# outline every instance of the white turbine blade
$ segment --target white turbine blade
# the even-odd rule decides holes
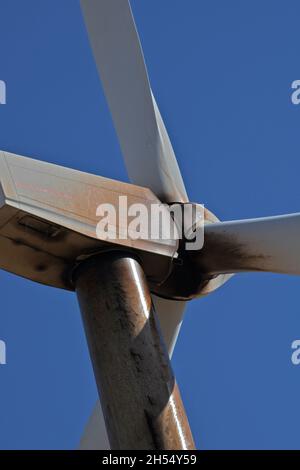
[[[154,308],[158,316],[160,324],[166,347],[167,347],[170,357],[172,356],[181,325],[183,320],[184,313],[186,305],[186,302],[166,299],[153,295],[152,294],[153,305],[154,303]]]
[[[157,313],[160,321],[160,325],[170,357],[171,357],[173,352],[176,341],[183,318],[183,315],[186,303],[164,299],[153,295],[152,297],[155,310]],[[109,450],[110,448],[105,425],[103,413],[101,407],[100,401],[98,401],[89,419],[80,442],[79,447],[80,450]]]
[[[204,247],[197,253],[190,252],[192,256],[205,272],[213,274],[247,271],[262,271],[291,274],[300,274],[300,213],[273,217],[216,223],[205,226]]]
[[[107,434],[104,418],[100,402],[101,401],[97,401],[96,405],[88,421],[83,433],[78,449],[81,450],[110,450],[110,446]]]
[[[97,67],[119,140],[129,177],[133,183],[148,187],[164,202],[187,202],[187,196],[178,165],[167,133],[151,91],[142,51],[128,0],[81,0],[81,5]]]

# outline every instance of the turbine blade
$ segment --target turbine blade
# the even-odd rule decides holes
[[[81,0],[81,5],[98,72],[100,76],[124,158],[129,177],[133,183],[148,187],[164,202],[187,202],[187,195],[178,165],[166,130],[159,111],[151,91],[147,72],[139,39],[136,29],[129,2],[125,0]]]
[[[230,273],[245,271],[262,271],[300,275],[300,213],[264,218],[223,222],[205,225],[204,245],[203,249],[196,253],[191,251],[190,256],[204,272],[211,274]]]
[[[98,400],[86,425],[77,450],[110,450],[110,446],[107,434],[104,418],[100,402]]]
[[[152,299],[156,313],[157,313],[159,320],[163,337],[170,356],[171,357],[173,353],[175,345],[179,332],[183,319],[184,313],[186,306],[186,302],[182,301],[178,301],[166,299],[153,295],[152,294]]]

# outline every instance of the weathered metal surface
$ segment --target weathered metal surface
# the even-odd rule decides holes
[[[200,227],[200,230],[204,230],[204,247],[198,251],[186,251],[185,238],[180,241],[178,249],[178,256],[173,260],[171,269],[168,276],[160,284],[151,285],[151,290],[159,296],[166,298],[175,299],[179,301],[190,300],[196,297],[206,295],[218,288],[231,277],[223,274],[216,276],[208,271],[198,262],[198,258],[203,255],[201,253],[207,250],[206,243],[206,228],[220,221],[211,211],[204,207],[204,227]]]
[[[154,284],[162,282],[170,270],[171,260],[176,256],[178,242],[174,240],[146,240],[138,239],[132,240],[130,236],[124,239],[112,240],[99,239],[96,230],[98,219],[95,211],[100,203],[108,203],[118,207],[118,196],[128,196],[128,205],[141,203],[150,210],[151,204],[160,204],[159,200],[148,189],[92,175],[0,151],[0,268],[40,283],[71,290],[74,288],[70,281],[70,274],[76,264],[82,259],[94,253],[122,248],[135,251],[146,268],[148,280]],[[117,217],[116,222],[116,230],[123,229],[127,221]],[[167,209],[164,214],[169,217]]]
[[[246,271],[259,271],[293,274],[300,274],[300,213],[244,220],[227,221],[207,226],[205,232],[205,241],[203,249],[197,253],[189,253],[196,268],[204,273],[215,275],[222,273],[232,273]]]
[[[152,306],[150,293],[140,264],[130,255],[123,253],[107,253],[87,260],[80,265],[75,272],[75,283],[81,309],[95,374],[112,449],[194,449],[193,439],[170,364],[168,355],[161,336],[156,314]]]
[[[256,251],[254,246],[250,251],[248,247],[240,243],[236,237],[220,233],[209,232],[207,229],[205,240],[205,246],[202,251],[194,254],[194,263],[196,263],[203,273],[209,273],[212,275],[216,275],[222,273],[230,273],[242,271],[264,271],[263,266],[265,265],[264,261],[267,257],[257,251]]]
[[[149,238],[145,240],[141,238],[133,239],[128,232],[129,220],[127,211],[119,211],[119,205],[120,198],[126,199],[126,206],[131,207],[137,204],[142,204],[147,212],[151,215],[151,208],[156,205],[161,207],[163,218],[171,221],[171,217],[167,209],[163,207],[160,201],[149,189],[134,185],[125,183],[32,159],[0,151],[0,175],[2,190],[2,198],[5,204],[63,227],[89,237],[110,243],[107,236],[96,230],[100,217],[97,213],[97,208],[102,204],[107,204],[115,208],[117,218],[108,213],[108,224],[111,230],[119,235],[118,239],[114,240],[118,245],[168,256],[173,258],[178,245],[177,240],[167,239],[162,238],[155,240]]]

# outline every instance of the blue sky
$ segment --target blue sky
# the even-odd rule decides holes
[[[300,212],[299,183],[300,160],[299,156],[300,108],[291,103],[291,82],[300,78],[299,29],[300,4],[296,1],[180,0],[131,0],[143,47],[153,89],[171,138],[191,201],[202,202],[223,220]],[[270,274],[244,274],[235,277],[212,295],[189,304],[184,324],[174,353],[173,362],[197,445],[204,449],[300,449],[299,429],[300,413],[299,401],[300,368],[291,363],[291,342],[300,338],[299,278]],[[0,0],[0,79],[7,83],[7,104],[0,107],[0,148],[9,151],[117,179],[127,180],[125,168],[90,50],[77,0]],[[76,447],[83,428],[96,400],[97,394],[76,299],[71,293],[45,287],[0,271],[1,306],[0,311],[0,338],[7,343],[7,365],[0,367],[0,449],[70,449]]]

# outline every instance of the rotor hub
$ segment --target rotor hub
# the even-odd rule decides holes
[[[173,259],[170,272],[163,282],[157,285],[150,284],[152,292],[159,296],[176,300],[190,300],[196,297],[207,295],[215,290],[228,280],[231,275],[213,275],[206,271],[205,266],[194,262],[193,257],[193,249],[187,249],[190,239],[190,235],[202,226],[203,232],[203,245],[201,249],[205,254],[205,225],[219,222],[219,219],[211,211],[196,203],[191,203],[195,210],[194,213],[195,217],[194,220],[181,228],[183,234],[188,234],[188,238],[184,236],[179,242],[178,257]],[[197,217],[201,211],[196,208],[202,208],[202,218]],[[190,203],[180,203],[183,207]],[[183,225],[186,221],[182,217]]]

